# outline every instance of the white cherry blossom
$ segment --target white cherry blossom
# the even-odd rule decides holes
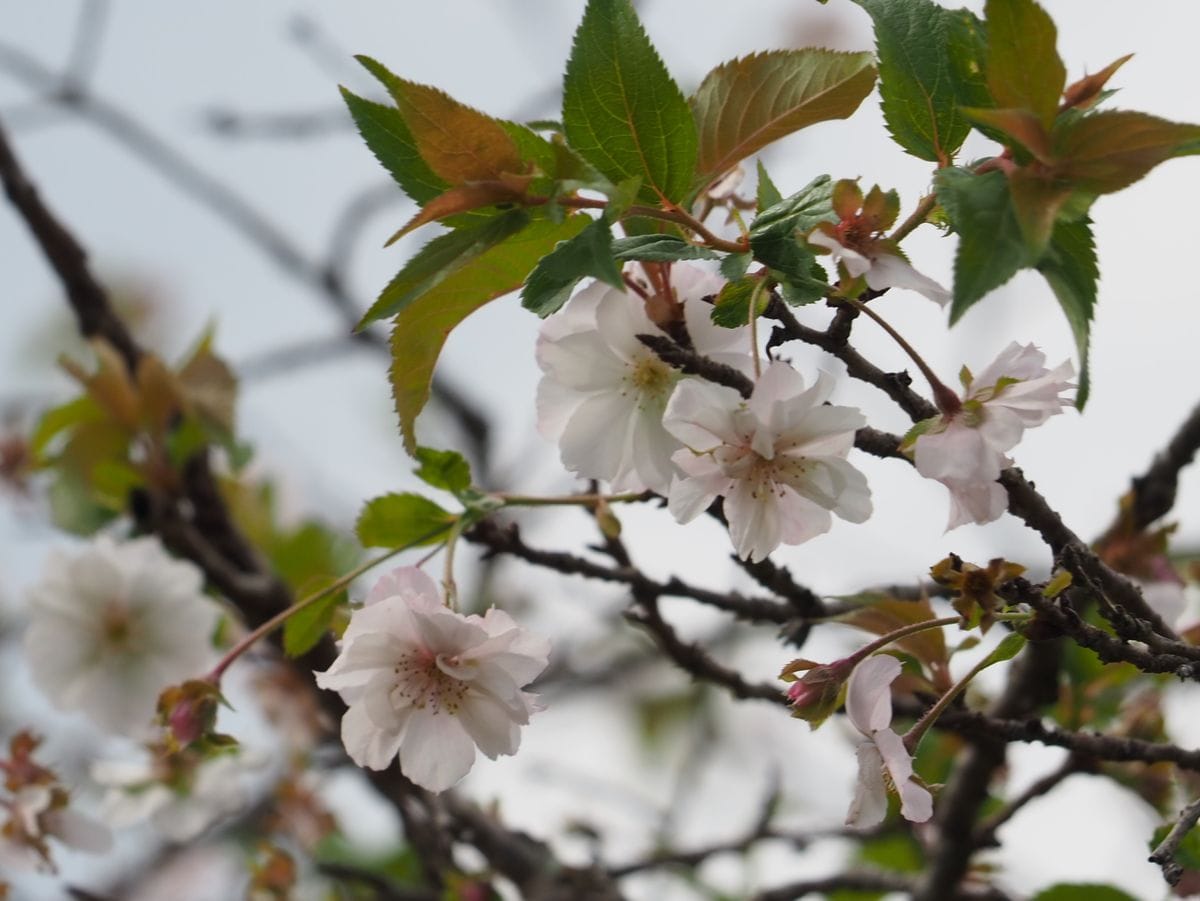
[[[665,335],[646,315],[645,302],[633,292],[623,292],[598,282],[577,294],[564,309],[544,322],[537,343],[537,360],[543,374],[538,390],[538,426],[544,436],[559,443],[563,466],[583,477],[607,480],[616,491],[653,490],[665,495],[676,472],[670,456],[681,446],[662,426],[662,416],[672,391],[683,376],[637,339],[638,334]],[[688,333],[697,352],[748,374],[752,367],[748,329],[726,329],[711,323],[711,307],[700,299],[720,291],[723,281],[701,269],[675,264],[671,269],[671,284],[683,308]]]
[[[935,280],[919,272],[906,260],[897,254],[884,252],[881,248],[869,255],[845,246],[824,231],[814,230],[807,239],[809,243],[829,250],[834,260],[841,262],[851,277],[864,276],[868,287],[875,290],[894,288],[913,290],[944,307],[951,299],[951,293]]]
[[[492,607],[484,616],[456,614],[442,604],[435,582],[418,568],[398,568],[380,579],[370,592],[366,604],[353,613],[337,659],[327,671],[316,674],[318,686],[339,691],[349,708],[342,721],[342,740],[350,756],[358,765],[378,770],[386,768],[397,754],[403,775],[430,791],[443,791],[459,781],[473,765],[476,747],[490,758],[517,752],[521,729],[538,708],[535,696],[521,689],[548,665],[549,642],[520,629],[508,614]]]
[[[787,364],[775,361],[766,368],[747,401],[731,388],[698,380],[681,382],[670,400],[664,422],[666,429],[686,446],[672,457],[684,475],[675,478],[669,493],[669,508],[679,522],[688,522],[705,510],[718,495],[725,498],[724,510],[738,556],[756,561],[763,559],[781,543],[799,544],[829,530],[833,513],[851,522],[865,522],[872,510],[866,477],[844,459],[853,445],[855,430],[866,424],[859,410],[824,404],[833,386],[824,374],[807,390],[801,376]]]
[[[167,686],[203,672],[214,660],[210,639],[218,617],[217,607],[202,592],[202,575],[194,565],[171,557],[155,537],[143,537],[119,543],[101,535],[75,555],[52,552],[41,581],[29,591],[31,622],[23,648],[36,685],[58,708],[82,711],[100,726],[115,733],[133,735],[148,727],[155,714],[157,697]]]
[[[1007,453],[1018,444],[1025,430],[1040,425],[1072,402],[1061,395],[1073,386],[1074,367],[1068,360],[1052,370],[1045,368],[1045,355],[1032,344],[1023,346],[1013,342],[977,376],[965,375],[961,409],[950,416],[942,415],[926,423],[911,445],[915,465],[920,475],[940,481],[951,491],[951,511],[947,530],[968,522],[987,523],[999,518],[1007,507],[1007,495],[996,482],[1002,470],[1013,463]]]
[[[54,784],[29,784],[18,788],[9,798],[0,798],[0,863],[5,867],[53,871],[48,840],[52,838],[67,847],[86,852],[100,854],[108,851],[112,845],[112,835],[105,826],[68,807],[67,792]]]
[[[932,795],[914,776],[913,763],[901,737],[890,728],[892,716],[891,683],[901,674],[901,663],[893,656],[882,654],[870,657],[857,666],[849,678],[846,700],[846,712],[851,722],[866,739],[858,745],[856,752],[859,768],[856,792],[846,818],[846,825],[866,829],[879,825],[886,816],[889,785],[900,796],[902,816],[912,822],[925,822],[932,817]]]

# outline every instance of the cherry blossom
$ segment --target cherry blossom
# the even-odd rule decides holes
[[[985,523],[999,518],[1007,507],[1007,494],[996,482],[1002,470],[1013,463],[1006,453],[1018,444],[1025,430],[1038,426],[1072,403],[1060,395],[1072,387],[1073,367],[1068,360],[1052,370],[1045,368],[1045,355],[1032,344],[1023,346],[1013,342],[976,377],[964,368],[961,409],[921,423],[906,445],[912,449],[914,462],[921,475],[941,482],[951,491],[951,511],[947,530],[968,522]]]
[[[844,265],[850,277],[864,277],[868,287],[874,290],[896,288],[913,290],[944,307],[951,299],[951,293],[937,281],[919,272],[905,259],[897,253],[889,253],[877,248],[863,253],[843,244],[823,231],[816,230],[808,238],[808,242],[829,250],[834,259]]]
[[[69,808],[67,791],[54,784],[32,784],[21,787],[8,798],[0,799],[0,863],[7,867],[53,871],[49,839],[54,839],[65,846],[89,853],[104,853],[112,847],[112,835],[105,826]]]
[[[538,426],[544,436],[559,443],[563,466],[583,477],[607,480],[616,491],[654,490],[665,495],[676,472],[670,456],[681,446],[663,427],[662,417],[671,392],[683,376],[637,339],[638,334],[665,335],[646,313],[646,303],[633,292],[623,292],[597,282],[576,295],[563,310],[543,323],[537,346],[537,359],[544,375],[538,387]],[[748,330],[719,328],[710,321],[710,306],[700,299],[718,293],[723,283],[719,278],[695,267],[671,266],[670,282],[681,305],[688,334],[697,352],[748,374],[752,368]]]
[[[476,747],[490,758],[516,753],[520,739],[520,729],[538,709],[535,696],[521,689],[548,665],[549,642],[520,629],[508,614],[492,607],[484,616],[459,614],[443,606],[434,582],[418,568],[399,568],[382,577],[370,592],[365,605],[354,612],[342,641],[341,652],[328,671],[316,674],[319,687],[339,691],[349,708],[342,721],[342,741],[355,763],[379,771],[398,756],[403,775],[430,791],[443,791],[459,781],[473,765]]]
[[[912,759],[905,747],[902,738],[890,728],[892,716],[891,684],[901,673],[901,664],[894,656],[883,654],[870,657],[859,665],[850,676],[847,690],[846,711],[851,722],[866,739],[858,745],[856,752],[859,768],[856,792],[846,818],[846,825],[861,828],[871,828],[881,823],[886,815],[889,786],[901,798],[901,816],[913,822],[925,822],[932,817],[932,796],[914,775]]]
[[[103,728],[119,734],[133,734],[150,725],[160,692],[167,686],[204,670],[214,660],[210,642],[219,611],[202,592],[203,576],[194,565],[171,557],[155,537],[143,537],[120,543],[99,535],[77,554],[52,553],[41,581],[30,590],[31,623],[23,645],[36,686],[59,708],[82,711]]]
[[[706,509],[718,495],[725,498],[725,513],[737,554],[755,561],[763,559],[781,543],[799,544],[831,529],[831,512],[851,522],[865,522],[871,512],[870,492],[864,476],[844,459],[853,445],[855,430],[866,423],[860,411],[850,408],[825,404],[833,385],[824,374],[807,390],[801,376],[785,363],[775,361],[766,368],[747,401],[731,388],[697,380],[682,382],[671,397],[664,421],[665,428],[686,446],[672,457],[684,474],[671,484],[668,507],[679,522],[689,522]]]

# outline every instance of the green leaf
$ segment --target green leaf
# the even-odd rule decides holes
[[[768,174],[761,160],[757,160],[757,187],[756,194],[757,210],[763,211],[779,203],[783,199],[781,193]]]
[[[355,529],[361,543],[366,547],[400,548],[408,545],[419,546],[439,543],[458,517],[423,496],[412,493],[389,493],[368,501],[360,512]]]
[[[872,55],[807,48],[798,50],[763,52],[724,63],[707,74],[690,101],[699,137],[697,168],[701,181],[711,181],[768,144],[817,122],[850,117],[873,88],[875,76]]]
[[[345,590],[332,593],[289,617],[284,624],[283,637],[283,647],[287,656],[294,658],[302,656],[313,648],[329,630],[334,614],[347,597]]]
[[[465,491],[471,487],[472,477],[469,463],[462,455],[455,451],[418,447],[415,456],[420,465],[414,472],[423,481],[433,487],[445,490],[455,494]]]
[[[452,186],[471,181],[495,179],[506,173],[515,174],[525,169],[520,151],[503,122],[458,102],[439,89],[400,78],[368,56],[357,56],[358,61],[381,82],[395,101],[418,151],[433,172]]]
[[[1007,178],[997,170],[979,176],[960,168],[943,168],[935,176],[934,183],[938,200],[959,237],[959,243],[955,258],[953,296],[950,317],[951,325],[989,292],[1005,283],[1020,269],[1030,264],[1025,242],[1012,206]]]
[[[629,0],[589,0],[575,37],[564,80],[563,123],[569,145],[615,183],[636,175],[642,178],[641,198],[650,203],[683,201],[692,183],[697,150],[696,132],[690,108],[645,33]]]
[[[368,147],[406,194],[420,205],[441,194],[450,186],[435,174],[418,152],[415,140],[399,110],[361,98],[342,87],[341,92],[357,127]]]
[[[1022,650],[1026,643],[1026,639],[1017,632],[1009,632],[999,643],[975,668],[975,672],[979,672],[996,664],[1012,659]]]
[[[753,261],[753,256],[749,253],[728,254],[720,263],[719,270],[722,277],[729,281],[737,281],[745,276],[750,265]]]
[[[615,258],[619,261],[640,261],[669,262],[685,260],[712,260],[721,258],[719,254],[707,248],[690,243],[675,235],[657,234],[659,235],[638,235],[614,240],[612,246]]]
[[[1044,890],[1033,897],[1032,901],[1138,901],[1134,897],[1112,886],[1098,883],[1060,883]]]
[[[786,236],[794,238],[797,234],[805,235],[818,223],[824,221],[837,221],[832,206],[832,185],[829,175],[820,175],[799,191],[762,211],[751,224],[749,229],[751,244],[756,239]]]
[[[557,311],[567,300],[576,284],[584,277],[594,277],[620,290],[625,290],[620,268],[614,258],[612,231],[606,219],[602,217],[592,221],[575,236],[558,244],[552,251],[539,261],[527,279],[521,293],[521,305],[543,318]]]
[[[1097,298],[1098,266],[1090,222],[1086,219],[1074,222],[1059,222],[1054,230],[1046,253],[1036,267],[1050,285],[1072,329],[1080,360],[1080,377],[1075,406],[1082,410],[1086,404],[1090,390],[1089,363],[1089,331]]]
[[[36,460],[43,460],[48,447],[55,437],[64,431],[86,422],[96,422],[106,419],[105,415],[92,398],[85,394],[63,404],[48,410],[41,416],[30,438],[30,453]]]
[[[1143,113],[1128,111],[1099,111],[1078,119],[1062,123],[1053,133],[1054,152],[1061,161],[1056,173],[1077,188],[1097,195],[1115,192],[1137,181],[1157,165],[1173,157],[1197,152],[1197,144],[1200,140],[1200,126],[1173,122]]]
[[[518,288],[538,262],[553,250],[558,242],[570,239],[593,221],[587,216],[574,214],[559,224],[545,219],[536,221],[445,272],[415,297],[410,291],[396,318],[391,340],[392,360],[390,375],[394,399],[406,448],[412,452],[416,447],[414,427],[416,417],[428,399],[434,368],[441,349],[451,330],[471,313],[489,301]]]
[[[1033,0],[989,0],[985,5],[987,32],[987,85],[996,106],[1003,108],[1023,109],[1032,112],[1045,128],[1049,129],[1055,118],[1066,80],[1066,69],[1056,50],[1057,29],[1049,15]]]
[[[749,304],[756,289],[763,284],[760,278],[746,278],[740,280],[726,283],[720,291],[710,312],[711,321],[724,328],[736,328],[749,324]],[[756,314],[760,316],[770,295],[765,290],[760,292]]]
[[[402,311],[410,303],[524,228],[529,222],[529,216],[521,210],[512,210],[501,215],[462,227],[434,239],[412,257],[386,287],[355,328],[360,331],[372,322],[391,317]]]
[[[948,163],[968,135],[970,124],[959,108],[991,106],[984,81],[983,63],[985,52],[983,24],[969,11],[945,9],[930,0],[855,0],[872,16],[879,60],[880,93],[885,121],[894,139],[910,154],[931,162]]]

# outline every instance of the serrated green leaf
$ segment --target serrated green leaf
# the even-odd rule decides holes
[[[871,54],[839,52],[807,47],[797,50],[764,52],[723,63],[707,74],[690,101],[699,137],[697,173],[701,181],[711,181],[768,144],[816,122],[849,117],[873,88],[875,73]]]
[[[1059,222],[1053,232],[1045,255],[1036,267],[1050,285],[1071,327],[1080,360],[1080,376],[1075,405],[1082,411],[1090,392],[1089,359],[1089,331],[1097,299],[1098,265],[1090,223],[1087,219],[1074,222]]]
[[[364,547],[398,548],[408,545],[414,546],[436,544],[444,538],[444,534],[459,518],[426,497],[408,492],[382,495],[367,502],[360,513],[355,526],[356,534]]]
[[[716,324],[725,328],[736,328],[749,324],[749,305],[755,291],[762,283],[760,279],[751,279],[747,278],[725,284],[721,289],[710,312],[710,318]],[[765,302],[769,295],[767,291],[760,291],[757,315],[760,315],[765,307]]]
[[[519,231],[529,223],[529,216],[522,210],[512,210],[501,215],[462,227],[434,239],[412,257],[386,287],[355,328],[360,331],[372,322],[391,317],[402,311],[408,304]]]
[[[767,172],[761,160],[757,160],[757,178],[756,201],[758,211],[764,211],[782,201],[782,195]]]
[[[465,182],[495,179],[502,175],[522,172],[525,168],[520,151],[503,122],[459,102],[438,88],[409,81],[393,74],[381,64],[367,56],[357,56],[358,61],[382,83],[392,97],[415,143],[416,149],[434,173],[451,185],[459,185]]]
[[[283,632],[283,646],[286,655],[292,658],[300,657],[312,649],[329,630],[334,614],[347,597],[345,590],[333,593],[290,616],[285,622]]]
[[[813,302],[825,296],[829,289],[825,270],[816,260],[814,253],[796,238],[787,235],[770,234],[752,238],[751,243],[754,259],[768,267],[773,278],[780,282],[785,301],[793,305],[801,305]]]
[[[719,270],[722,277],[729,281],[737,281],[745,276],[750,265],[753,261],[753,256],[749,253],[728,254],[720,263]]]
[[[943,168],[935,176],[934,183],[938,201],[960,238],[955,258],[953,297],[950,318],[952,324],[989,292],[1008,281],[1018,270],[1030,264],[1024,240],[1012,206],[1007,177],[996,170],[979,176],[959,168]]]
[[[1033,897],[1032,901],[1138,901],[1134,897],[1112,886],[1098,883],[1060,883],[1042,891]]]
[[[687,242],[676,235],[637,235],[614,240],[612,246],[613,254],[618,261],[639,261],[668,262],[688,260],[712,260],[721,258],[719,254],[707,248]]]
[[[449,186],[447,182],[436,175],[418,152],[415,141],[399,110],[361,98],[342,87],[341,91],[355,124],[368,147],[406,194],[419,204],[423,204],[444,192]]]
[[[594,220],[575,236],[558,244],[553,250],[539,261],[526,280],[521,293],[521,305],[543,318],[557,311],[567,300],[576,284],[585,277],[594,277],[620,290],[624,290],[620,267],[614,258],[612,231],[605,217]]]
[[[420,465],[414,472],[423,481],[433,487],[445,490],[455,494],[465,491],[471,487],[472,477],[469,463],[460,453],[449,450],[440,450],[424,447],[418,447],[415,456]]]
[[[799,306],[811,304],[828,296],[830,288],[827,273],[823,266],[814,259],[811,263],[807,272],[794,276],[773,268],[772,275],[779,283],[780,293],[784,301],[791,306]]]
[[[391,339],[392,361],[390,376],[394,400],[406,448],[411,452],[416,449],[414,426],[416,418],[428,399],[434,368],[441,349],[451,330],[471,313],[489,301],[520,287],[534,266],[560,242],[572,238],[593,220],[583,215],[573,215],[559,223],[546,220],[536,221],[456,266],[416,296],[411,295],[396,317]]]
[[[1060,161],[1055,173],[1078,189],[1097,195],[1118,191],[1138,180],[1159,164],[1176,156],[1194,154],[1200,144],[1200,126],[1173,122],[1140,112],[1105,110],[1061,123],[1052,134],[1054,151]]]
[[[750,225],[749,233],[751,240],[783,236],[790,237],[807,234],[818,223],[824,221],[837,221],[832,206],[832,184],[829,175],[820,175],[799,191],[762,211]]]
[[[894,139],[910,154],[931,162],[948,163],[967,136],[970,126],[959,107],[990,107],[982,66],[986,56],[983,24],[969,11],[946,9],[929,0],[855,0],[873,19],[879,62],[880,93],[885,121]]]
[[[574,40],[564,79],[563,124],[569,144],[615,184],[634,176],[642,178],[641,198],[650,203],[683,201],[690,188],[695,167],[697,139],[690,108],[643,29],[629,0],[589,0]]]
[[[1056,49],[1057,30],[1050,16],[1033,0],[989,0],[985,5],[987,36],[987,85],[997,107],[1030,110],[1047,130],[1055,119],[1066,80],[1066,69]]]

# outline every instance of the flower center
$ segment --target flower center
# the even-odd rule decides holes
[[[749,482],[751,495],[756,500],[763,500],[773,493],[782,498],[785,493],[785,486],[802,478],[808,468],[808,460],[803,457],[779,455],[768,460],[747,446],[734,447],[723,446],[713,450],[713,459],[721,467],[723,474],[732,479]]]
[[[394,666],[395,685],[390,694],[393,703],[398,707],[411,706],[420,710],[429,709],[434,716],[444,711],[452,716],[457,715],[469,688],[469,683],[451,676],[439,666],[439,662],[452,669],[461,665],[457,657],[435,654],[422,648],[413,652],[402,655]]]
[[[639,398],[639,405],[644,407],[649,404],[665,404],[677,379],[676,371],[653,354],[648,353],[639,357],[628,369],[625,379]]]
[[[104,642],[116,649],[127,650],[134,644],[133,640],[136,632],[134,619],[131,615],[127,605],[119,599],[111,599],[106,604],[100,618],[100,626]]]

